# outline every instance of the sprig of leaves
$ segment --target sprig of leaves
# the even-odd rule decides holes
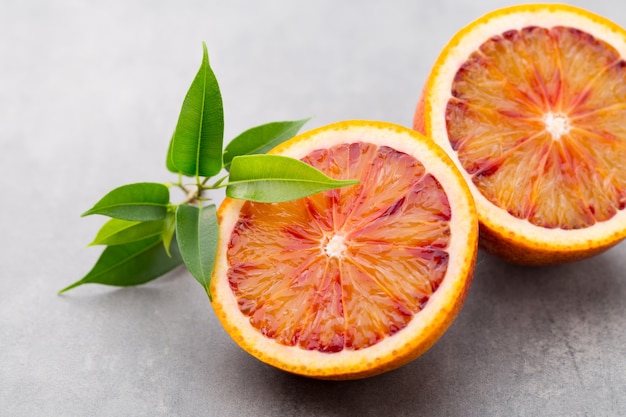
[[[105,245],[106,247],[94,266],[84,277],[63,289],[59,293],[89,283],[123,286],[139,285],[157,278],[184,263],[192,275],[205,289],[208,295],[217,246],[219,228],[215,205],[209,203],[206,191],[225,187],[228,197],[261,202],[280,202],[300,198],[322,191],[356,184],[357,181],[332,179],[316,169],[298,160],[282,156],[266,155],[266,151],[296,135],[308,119],[270,123],[248,129],[233,139],[223,148],[224,119],[222,98],[217,80],[209,62],[207,48],[203,42],[202,63],[184,99],[179,118],[166,155],[166,168],[178,176],[178,180],[170,184],[147,182],[124,185],[109,192],[82,216],[103,215],[110,218],[101,228],[90,245]],[[187,197],[177,204],[171,201],[170,190],[171,186],[180,188]],[[210,183],[220,172],[225,174]]]

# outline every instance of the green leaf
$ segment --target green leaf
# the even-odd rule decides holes
[[[107,194],[89,210],[81,215],[84,216],[95,214],[100,214],[119,219],[134,221],[146,221],[163,219],[166,215],[169,202],[169,190],[165,185],[157,183],[136,183],[118,187]]]
[[[233,158],[237,156],[255,154],[262,154],[267,152],[281,143],[293,137],[310,118],[293,121],[274,122],[254,127],[245,131],[235,138],[226,146],[223,158],[224,166],[228,169]]]
[[[171,172],[177,174],[181,174],[180,170],[174,165],[172,155],[173,150],[174,134],[173,134],[168,147],[166,162],[166,168]]]
[[[183,262],[176,245],[172,245],[172,257],[167,256],[160,237],[152,237],[141,241],[108,247],[104,250],[93,268],[80,280],[59,291],[59,294],[81,285],[89,283],[95,283],[116,286],[132,286],[142,284],[152,280],[168,272]]]
[[[293,158],[275,155],[250,155],[235,157],[232,162],[229,180],[226,190],[227,197],[261,202],[281,202],[301,198],[322,191],[357,184],[357,180],[334,180],[315,168],[303,162]]]
[[[142,240],[146,238],[160,235],[163,231],[165,222],[162,220],[157,220],[141,222],[135,221],[130,221],[113,218],[106,222],[99,231],[96,237],[90,246],[97,245],[110,245],[108,246],[123,244]]]
[[[215,205],[211,205],[201,208],[189,205],[180,205],[176,212],[176,231],[177,239],[181,254],[185,264],[190,272],[194,277],[205,289],[209,294],[209,286],[217,248],[218,230],[218,222]]]
[[[222,99],[218,83],[209,63],[206,45],[203,41],[203,58],[201,66],[188,91],[184,100],[174,135],[172,139],[166,164],[168,169],[175,173],[181,173],[188,176],[195,176],[210,177],[215,175],[222,169],[222,153],[224,122]]]
[[[167,215],[164,221],[164,226],[162,236],[164,247],[167,255],[171,257],[170,246],[175,233],[175,211],[168,211]]]

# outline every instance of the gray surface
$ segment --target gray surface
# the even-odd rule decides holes
[[[483,13],[506,3],[495,1],[455,2],[445,0],[388,2],[362,1],[274,2],[114,0],[105,2],[1,0],[0,5],[0,309],[0,416],[311,416],[374,415],[485,416],[489,415],[626,416],[626,309],[626,244],[591,260],[572,265],[531,269],[508,265],[482,252],[467,303],[452,327],[429,352],[408,366],[372,379],[338,383],[304,379],[267,367],[240,350],[220,327],[202,290],[183,269],[143,287],[120,290],[90,285],[57,297],[56,291],[86,273],[99,254],[98,248],[85,249],[102,221],[94,218],[79,219],[79,215],[109,189],[134,181],[169,181],[162,161],[184,93],[200,62],[200,42],[205,39],[224,95],[228,139],[250,126],[269,121],[314,116],[307,128],[349,118],[381,119],[409,126],[422,84],[439,49],[457,29]],[[626,2],[579,1],[582,5],[626,25]]]

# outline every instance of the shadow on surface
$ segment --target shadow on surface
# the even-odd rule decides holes
[[[311,379],[290,374],[265,365],[240,351],[237,360],[240,373],[231,368],[233,379],[229,383],[232,389],[239,390],[242,401],[246,401],[248,409],[256,410],[257,415],[307,416],[372,416],[376,415],[413,416],[419,411],[419,404],[425,404],[428,410],[436,410],[444,406],[436,402],[440,399],[432,392],[444,382],[444,373],[439,371],[435,355],[426,354],[418,360],[399,369],[371,378],[349,381],[328,381]]]
[[[555,315],[549,321],[559,318],[566,319],[579,317],[580,314],[589,314],[617,307],[623,303],[619,290],[623,285],[624,261],[619,258],[617,252],[610,251],[604,254],[580,262],[554,266],[528,267],[509,264],[484,252],[480,253],[481,261],[478,265],[472,289],[480,299],[502,309],[516,305],[520,318],[529,318],[541,310]],[[491,309],[486,303],[483,307]]]

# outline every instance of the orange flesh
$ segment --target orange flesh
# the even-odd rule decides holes
[[[626,207],[626,170],[622,165],[626,157],[626,64],[612,46],[582,31],[566,27],[543,28],[527,27],[521,30],[508,31],[483,43],[458,70],[452,86],[452,97],[447,103],[446,120],[449,139],[466,171],[472,175],[472,181],[489,201],[517,217],[546,228],[578,229],[590,226],[597,222],[607,220]]]
[[[231,237],[227,254],[229,264],[228,279],[241,311],[262,334],[285,345],[326,352],[366,348],[399,331],[422,309],[442,281],[448,266],[449,223],[451,216],[448,200],[438,181],[413,157],[395,150],[366,143],[352,143],[312,152],[303,160],[335,178],[360,179],[360,185],[320,193],[304,199],[278,204],[245,203]]]

